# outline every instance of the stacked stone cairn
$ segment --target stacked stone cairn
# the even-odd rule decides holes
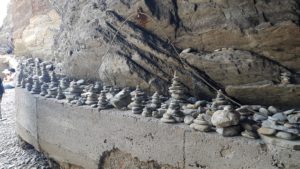
[[[259,137],[257,133],[257,128],[258,130],[259,126],[260,123],[255,121],[253,118],[253,116],[254,112],[258,111],[258,107],[257,106],[253,106],[245,105],[236,109],[236,113],[237,111],[240,115],[240,123],[243,130],[243,131],[241,134],[242,136],[253,139],[257,139]]]
[[[59,83],[59,87],[64,91],[68,88],[69,88],[69,82],[67,78],[65,77],[63,78],[61,78]]]
[[[26,89],[29,91],[31,91],[33,82],[33,80],[31,76],[29,76],[26,81]]]
[[[17,76],[17,85],[15,86],[20,87],[22,86],[22,81],[24,78],[24,68],[22,64],[20,65],[20,69]]]
[[[132,101],[131,105],[133,114],[141,114],[143,110],[145,102],[145,96],[144,92],[140,89],[139,84],[136,88],[136,90],[134,92],[134,97],[132,99],[133,103]]]
[[[39,78],[36,74],[33,78],[33,83],[31,91],[32,94],[40,94],[41,90],[41,85],[39,79]]]
[[[194,123],[190,124],[190,127],[198,131],[204,132],[208,132],[212,130],[212,126],[209,121],[210,120],[206,120],[209,119],[208,115],[204,114],[199,114],[197,118],[193,120],[193,122]]]
[[[63,91],[61,87],[58,87],[57,90],[57,94],[56,99],[60,100],[65,99],[65,94],[64,96]]]
[[[272,115],[268,116],[268,118],[262,122],[262,127],[258,129],[259,134],[266,136],[271,136],[286,140],[299,140],[300,138],[300,111],[296,111],[294,109],[281,112],[277,112]]]
[[[24,77],[21,82],[21,88],[25,88],[26,86],[26,81]]]
[[[175,72],[172,80],[172,84],[170,88],[169,87],[169,92],[171,95],[171,102],[166,112],[163,116],[161,120],[162,122],[169,123],[176,123],[183,122],[184,118],[184,115],[181,109],[180,103],[184,102],[185,98],[186,99],[184,87],[182,85],[179,81],[179,78]]]
[[[91,105],[96,105],[98,102],[98,96],[96,92],[97,92],[94,88],[94,87],[95,86],[91,85],[88,92],[87,93],[87,99],[85,103],[85,104],[89,105],[93,106]]]
[[[41,69],[41,73],[40,80],[42,83],[49,83],[51,79],[50,78],[49,73],[46,67],[46,64],[44,63],[40,64],[42,65]]]
[[[66,98],[68,102],[70,102],[74,100],[79,100],[81,94],[81,90],[80,86],[75,82],[77,81],[72,81],[70,84],[70,86],[65,93]]]
[[[41,91],[40,95],[42,96],[46,96],[48,93],[48,91],[47,91],[49,87],[50,86],[46,83],[43,83],[41,86]]]
[[[44,96],[47,98],[56,98],[57,94],[58,87],[52,87],[51,89],[49,85],[49,88],[47,90],[47,95]]]
[[[145,117],[151,117],[153,113],[153,111],[156,111],[161,105],[160,97],[158,93],[159,92],[155,92],[152,97],[150,105],[146,105],[143,110],[142,115]]]
[[[98,104],[98,110],[103,110],[109,108],[108,103],[109,105],[109,103],[106,96],[106,93],[103,89],[100,93],[100,95],[98,101],[99,99]]]
[[[40,61],[41,60],[37,59],[35,61],[35,71],[34,72],[38,77],[41,76],[41,70],[40,65]]]
[[[99,81],[96,81],[94,85],[94,89],[97,94],[100,94],[102,90],[100,89],[102,89],[101,85]]]
[[[153,111],[152,114],[153,117],[156,118],[162,118],[163,116],[166,112],[168,108],[168,105],[166,103],[162,103],[160,108],[157,109],[157,111]]]
[[[215,127],[216,125],[216,131],[220,134],[226,137],[228,137],[240,135],[241,129],[240,125],[239,124],[240,118],[240,114],[235,111],[231,105],[226,105],[228,106],[224,106],[223,110],[218,110],[215,112],[213,114],[211,118],[211,122]]]
[[[53,88],[57,88],[59,84],[59,82],[55,72],[53,70],[51,73],[51,77],[50,75],[51,78],[49,87],[50,89]]]

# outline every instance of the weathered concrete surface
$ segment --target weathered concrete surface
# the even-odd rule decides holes
[[[38,101],[34,98],[33,98],[29,92],[18,92],[16,91],[15,101],[16,105],[16,116],[18,120],[17,121],[16,130],[17,132],[24,141],[26,141],[31,144],[38,150],[39,150],[38,142],[37,119],[37,112],[36,110],[37,106],[36,102]]]
[[[99,162],[103,168],[102,162],[112,157],[106,154],[112,154],[116,149],[137,158],[142,161],[154,161],[159,165],[167,164],[174,167],[185,168],[217,168],[221,169],[230,168],[236,169],[247,167],[258,169],[269,168],[276,168],[276,165],[293,166],[300,167],[298,160],[300,153],[296,151],[291,151],[287,149],[280,150],[273,146],[274,151],[270,151],[265,144],[258,140],[251,140],[239,137],[233,138],[225,138],[215,133],[201,133],[192,131],[188,126],[181,124],[173,125],[161,123],[159,120],[135,115],[128,111],[122,111],[113,109],[99,112],[95,109],[74,106],[52,99],[47,99],[28,94],[28,92],[22,89],[16,89],[17,94],[21,99],[17,99],[17,109],[19,116],[17,116],[18,126],[31,129],[33,124],[24,123],[22,118],[36,120],[37,130],[31,130],[37,133],[28,132],[38,139],[32,142],[37,142],[41,151],[45,152],[52,158],[60,162],[69,163],[86,168],[98,168]],[[27,105],[36,103],[37,109],[29,109]],[[18,130],[19,135],[26,138],[26,133],[22,130]],[[105,168],[113,168],[106,163]],[[291,158],[282,157],[284,154]]]

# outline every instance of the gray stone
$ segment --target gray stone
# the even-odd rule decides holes
[[[225,110],[219,110],[215,112],[214,113],[212,116],[211,121],[213,125],[218,127],[219,128],[228,127],[233,125],[237,125],[238,124],[240,119],[240,115],[237,113],[231,110],[229,110],[226,108],[223,109]]]
[[[274,129],[262,127],[257,130],[258,132],[259,133],[265,135],[270,135],[268,136],[274,135],[277,131]]]
[[[269,112],[273,114],[277,113],[278,112],[277,108],[276,108],[273,106],[269,106],[268,109]]]
[[[287,116],[285,114],[281,113],[277,113],[273,115],[274,116],[267,117],[274,121],[279,121],[283,122],[287,120]]]
[[[289,140],[293,140],[298,137],[296,137],[296,136],[290,133],[286,132],[285,132],[280,131],[276,133],[276,137],[283,139]]]
[[[231,126],[223,128],[218,128],[216,129],[217,133],[218,133],[225,137],[231,137],[240,135],[241,129],[239,125],[235,126]]]
[[[261,107],[259,110],[259,112],[267,116],[270,115],[270,111],[269,113],[268,109]]]
[[[289,109],[291,110],[287,110],[282,113],[286,115],[292,114],[295,110],[296,109],[294,109]]]
[[[184,117],[184,123],[190,125],[192,122],[193,124],[194,117],[190,115],[188,115]]]
[[[110,103],[116,108],[121,109],[128,106],[128,105],[131,101],[131,99],[130,90],[127,88],[125,88],[122,90],[110,99]]]
[[[259,122],[269,119],[268,118],[268,116],[264,116],[256,113],[255,115],[254,113],[253,120]]]
[[[291,114],[287,116],[287,118],[290,124],[291,123],[295,123],[300,124],[300,113],[296,113],[298,114]]]
[[[244,131],[240,134],[244,137],[252,139],[257,139],[259,137],[257,133],[253,131],[246,130]]]
[[[262,126],[268,128],[270,128],[283,131],[295,134],[295,135],[299,135],[300,134],[300,130],[296,128],[290,128],[283,125],[280,125],[276,124],[272,121],[268,119],[268,120],[263,121]]]

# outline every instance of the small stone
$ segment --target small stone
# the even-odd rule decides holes
[[[268,136],[274,135],[277,131],[274,129],[262,127],[257,130],[258,132],[259,133],[265,135],[270,135]]]
[[[97,104],[93,104],[92,103],[91,108],[97,108]]]
[[[276,108],[273,106],[269,106],[268,109],[269,112],[273,114],[277,113],[278,112],[277,108]]]
[[[240,134],[244,137],[252,139],[256,139],[259,138],[258,134],[257,133],[253,131],[246,130],[244,131]]]
[[[287,120],[287,116],[285,114],[281,113],[277,113],[272,116],[271,117],[269,116],[270,119],[274,121],[286,121]]]
[[[261,107],[259,110],[259,112],[267,116],[271,113],[265,108]]]
[[[295,123],[299,124],[300,122],[300,113],[296,113],[298,114],[291,114],[287,116],[287,118],[290,124],[291,123]]]
[[[151,107],[145,106],[142,113],[142,116],[147,117],[151,117],[152,115],[152,113],[153,109]]]
[[[296,136],[292,134],[287,132],[279,131],[278,133],[277,131],[276,137],[283,139],[289,140],[293,140],[297,137]]]
[[[200,108],[198,107],[203,107],[207,105],[207,101],[203,100],[201,100],[196,102],[195,103],[195,107]]]
[[[198,131],[204,132],[208,132],[211,131],[211,126],[207,125],[197,125],[194,123],[193,123],[189,126],[192,128]]]
[[[184,117],[184,123],[190,125],[192,122],[193,124],[194,117],[190,115],[188,115]]]
[[[83,79],[81,79],[76,82],[78,85],[83,85],[85,82],[85,80]]]
[[[290,109],[292,110],[287,110],[283,112],[283,114],[288,115],[293,114],[295,110],[296,109]]]
[[[193,49],[190,48],[186,48],[188,49],[184,49],[181,53],[188,53]]]
[[[254,121],[259,122],[263,121],[268,119],[268,116],[264,116],[259,114],[254,114],[253,119]]]
[[[217,133],[221,134],[222,135],[225,137],[231,137],[240,135],[241,129],[239,125],[235,126],[231,126],[223,128],[218,128],[216,129]]]

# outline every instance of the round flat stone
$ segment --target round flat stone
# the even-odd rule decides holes
[[[274,135],[276,132],[276,130],[274,129],[262,127],[257,130],[258,132],[259,133],[265,135]]]
[[[292,140],[296,138],[296,136],[290,133],[286,132],[279,131],[276,135],[276,137],[283,139],[290,140]]]

